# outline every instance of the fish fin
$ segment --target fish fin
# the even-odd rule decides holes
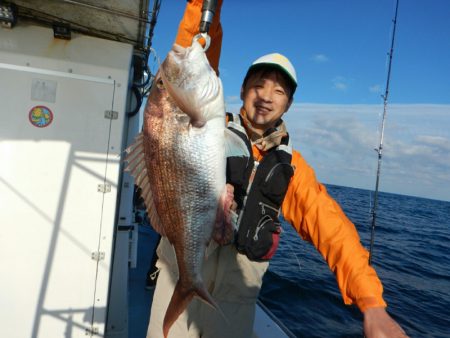
[[[202,283],[198,283],[194,288],[185,288],[181,280],[178,280],[174,291],[166,312],[163,323],[163,333],[165,338],[167,337],[170,329],[173,324],[187,307],[193,296],[197,296],[201,300],[219,312],[228,325],[229,322],[225,315],[219,306],[211,296]]]
[[[163,236],[165,236],[165,232],[154,204],[153,195],[145,163],[145,149],[143,141],[143,133],[141,132],[136,137],[134,143],[125,150],[127,154],[124,161],[128,163],[125,169],[134,177],[136,185],[141,188],[142,194],[150,222],[154,229]]]
[[[167,337],[170,329],[173,324],[187,307],[189,303],[194,296],[195,292],[192,288],[185,288],[180,280],[178,280],[173,293],[166,312],[163,322],[163,333],[165,338]]]
[[[225,245],[230,244],[233,239],[234,235],[234,227],[232,221],[232,207],[234,199],[234,189],[232,185],[227,185],[225,190],[221,195],[217,211],[216,219],[213,232],[212,238],[220,245]]]
[[[248,148],[244,141],[237,135],[229,129],[225,129],[225,151],[226,157],[239,157],[241,156],[246,157],[250,157],[250,153]]]

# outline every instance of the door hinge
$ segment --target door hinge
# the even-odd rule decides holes
[[[98,261],[106,259],[105,258],[105,252],[102,252],[98,251],[96,252],[92,252],[91,255],[92,260]]]
[[[88,328],[85,329],[85,335],[88,336],[93,336],[98,334],[99,332],[99,331],[98,327],[93,327],[95,326]]]
[[[106,119],[110,119],[114,120],[118,119],[118,117],[119,113],[116,111],[110,110],[106,110],[105,113],[105,117]]]
[[[98,184],[98,188],[97,190],[98,192],[107,193],[111,192],[111,184]]]

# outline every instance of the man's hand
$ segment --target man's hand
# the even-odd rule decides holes
[[[406,338],[408,337],[405,332],[395,320],[391,318],[383,307],[378,307],[374,308],[369,308],[365,310],[364,315],[364,333],[367,338]]]
[[[229,244],[233,241],[234,237],[234,226],[232,218],[232,214],[236,210],[237,206],[236,202],[234,200],[234,187],[230,184],[226,184],[226,191],[222,195],[220,200],[220,204],[216,218],[212,238],[220,245],[225,245]]]

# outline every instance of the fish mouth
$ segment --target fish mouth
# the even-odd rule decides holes
[[[186,54],[187,48],[182,47],[181,45],[175,44],[172,47],[171,52],[179,56]]]
[[[175,81],[179,77],[182,65],[181,60],[184,60],[187,50],[187,49],[179,45],[175,44],[172,47],[163,63],[161,65],[163,76],[163,80],[168,80]]]

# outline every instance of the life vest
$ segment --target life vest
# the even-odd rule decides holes
[[[282,204],[291,178],[294,172],[294,168],[291,164],[292,154],[292,147],[288,135],[281,139],[281,144],[270,149],[259,163],[252,158],[240,157],[228,157],[227,162],[227,183],[234,185],[234,198],[237,204],[237,219],[236,224],[237,230],[235,242],[238,251],[254,261],[265,261],[272,258],[277,248],[281,231],[281,226],[279,218]],[[233,115],[228,113],[228,129],[235,133],[246,143],[250,154],[252,154],[252,146],[243,125],[240,115]]]

